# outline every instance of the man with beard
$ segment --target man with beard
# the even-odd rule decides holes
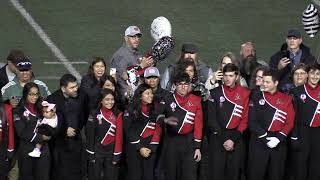
[[[268,65],[265,61],[261,60],[257,60],[256,54],[256,50],[255,45],[251,42],[246,42],[241,45],[240,54],[240,71],[241,75],[246,81],[249,86],[250,80],[253,72],[259,65],[262,66],[268,66]]]
[[[257,68],[262,66],[264,67],[268,67],[268,64],[263,60],[257,60],[256,51],[255,45],[251,42],[246,42],[241,45],[240,54],[240,69],[241,77],[245,80],[249,87],[252,87],[253,85],[249,83],[256,82],[251,78],[255,78],[255,72]],[[248,151],[247,152],[249,139],[250,134],[248,130],[246,130],[243,134],[244,143],[242,151],[242,160],[241,158],[242,164],[241,171],[242,177],[246,176],[247,172],[246,161],[247,161]]]
[[[76,77],[70,74],[66,74],[61,77],[60,82],[60,89],[56,91],[47,98],[48,102],[56,104],[57,110],[57,114],[62,116],[62,120],[58,122],[58,126],[59,132],[53,140],[52,148],[53,154],[53,161],[54,165],[52,175],[55,176],[51,179],[56,179],[73,180],[77,180],[82,179],[83,174],[82,169],[83,162],[82,157],[83,146],[82,145],[82,140],[80,132],[85,123],[88,118],[88,100],[86,95],[80,91],[78,91],[79,87]]]
[[[120,93],[122,96],[122,100],[124,100],[126,92],[128,91],[128,85],[126,81],[129,79],[126,69],[130,66],[133,66],[138,65],[142,68],[145,68],[150,66],[153,64],[153,60],[151,56],[146,58],[147,57],[142,57],[138,50],[140,44],[140,40],[142,36],[142,34],[140,30],[137,26],[130,26],[125,30],[124,37],[124,42],[122,46],[114,53],[112,58],[111,61],[110,67],[115,69],[116,71],[116,79],[119,85],[119,89]]]
[[[280,50],[272,56],[270,61],[269,64],[272,69],[276,69],[278,71],[279,81],[279,88],[282,89],[282,87],[289,83],[292,83],[292,80],[290,78],[290,73],[295,66],[300,63],[303,63],[307,65],[312,64],[316,62],[315,58],[311,53],[309,48],[302,43],[303,42],[301,34],[299,30],[295,28],[288,30],[288,32],[286,38],[286,43],[283,44]]]

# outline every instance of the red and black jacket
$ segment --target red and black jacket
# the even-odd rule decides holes
[[[250,93],[250,90],[239,85],[235,85],[235,87],[231,88],[227,86],[223,85],[210,90],[210,97],[208,101],[208,130],[210,134],[215,134],[221,137],[223,142],[230,139],[236,142],[240,138],[242,133],[247,129],[248,125],[248,109]]]
[[[202,137],[203,123],[203,114],[201,101],[201,97],[194,95],[190,93],[183,97],[176,93],[169,95],[164,101],[160,102],[161,110],[156,113],[161,114],[157,118],[157,122],[162,122],[165,117],[176,117],[178,120],[178,125],[174,126],[167,126],[167,132],[169,133],[183,135],[193,133],[194,147],[195,149],[199,149],[201,146]]]
[[[149,111],[147,105],[142,104],[141,108],[141,112],[139,114],[137,118],[133,118],[134,115],[131,115],[129,112],[125,113],[124,117],[125,129],[127,138],[130,144],[132,144],[136,146],[136,150],[138,150],[143,147],[149,148],[152,152],[156,152],[158,146],[160,142],[161,138],[162,129],[159,123],[151,121],[149,117]]]
[[[10,105],[4,104],[4,105],[0,107],[0,155],[1,155],[7,152],[13,152],[14,150],[14,128],[13,123],[12,108]]]
[[[314,88],[309,85],[310,84],[306,84],[301,86],[300,86],[293,89],[291,94],[293,95],[294,99],[294,105],[296,114],[295,121],[295,126],[293,131],[291,135],[293,139],[298,138],[299,134],[299,128],[302,126],[308,127],[315,128],[320,126],[320,85],[319,85]]]
[[[275,136],[281,141],[284,140],[293,128],[294,124],[295,112],[293,106],[293,101],[292,97],[278,91],[273,94],[266,92],[256,91],[252,94],[250,103],[249,128],[251,132],[259,138],[263,140],[270,135]]]
[[[99,154],[100,156],[114,154],[114,161],[119,161],[122,153],[123,137],[123,122],[122,118],[124,113],[119,113],[117,116],[110,110],[106,108],[102,107],[98,113],[96,113],[95,117],[90,116],[87,122],[86,127],[87,143],[87,147],[86,151],[90,154]]]

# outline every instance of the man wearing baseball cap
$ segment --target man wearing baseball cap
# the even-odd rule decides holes
[[[22,96],[23,87],[29,82],[33,82],[37,84],[39,88],[41,96],[46,97],[51,94],[46,84],[43,82],[39,80],[34,79],[34,77],[32,71],[32,64],[30,60],[26,58],[20,58],[16,60],[15,66],[17,69],[17,76],[11,81],[6,84],[1,90],[2,95],[3,97],[3,101],[8,101],[9,99],[9,103],[15,108],[17,105]]]
[[[138,50],[140,43],[140,39],[142,35],[140,28],[136,26],[128,26],[124,33],[124,42],[122,46],[114,53],[112,58],[110,68],[117,71],[116,72],[116,77],[117,81],[119,84],[119,90],[123,98],[124,96],[128,89],[128,84],[127,86],[126,80],[128,80],[128,76],[126,71],[127,67],[135,65],[139,65],[141,68],[145,68],[149,66],[153,63],[153,61],[151,57],[147,58],[146,57],[142,57]]]
[[[279,78],[279,88],[282,89],[282,87],[289,83],[293,83],[290,77],[290,73],[295,66],[300,63],[303,63],[307,65],[316,63],[315,57],[311,54],[309,47],[303,44],[303,41],[302,36],[300,32],[297,28],[291,28],[293,29],[289,29],[286,35],[286,41],[281,47],[280,51],[279,51],[272,56],[271,59],[269,63],[270,68],[278,70]]]

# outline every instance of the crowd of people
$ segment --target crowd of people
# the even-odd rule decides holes
[[[257,58],[257,53],[254,43],[246,42],[241,45],[239,56],[229,51],[222,54],[218,68],[214,71],[200,59],[198,46],[190,42],[183,43],[180,56],[176,62],[168,66],[161,75],[151,55],[140,55],[139,47],[142,34],[138,26],[130,26],[124,31],[124,43],[113,55],[108,65],[102,57],[93,57],[87,73],[81,80],[81,84],[71,73],[61,76],[59,89],[51,93],[45,83],[39,80],[32,70],[32,61],[20,50],[11,50],[7,58],[7,64],[0,69],[0,180],[77,180],[81,179],[96,180],[242,180],[320,180],[320,172],[317,164],[320,160],[320,145],[317,139],[320,134],[320,66],[306,45],[302,43],[301,33],[295,27],[287,32],[286,41],[268,62]]]

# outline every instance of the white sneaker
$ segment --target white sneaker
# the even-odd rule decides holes
[[[36,157],[36,158],[40,157],[41,153],[39,150],[34,149],[32,152],[31,152],[27,154],[31,157]]]

